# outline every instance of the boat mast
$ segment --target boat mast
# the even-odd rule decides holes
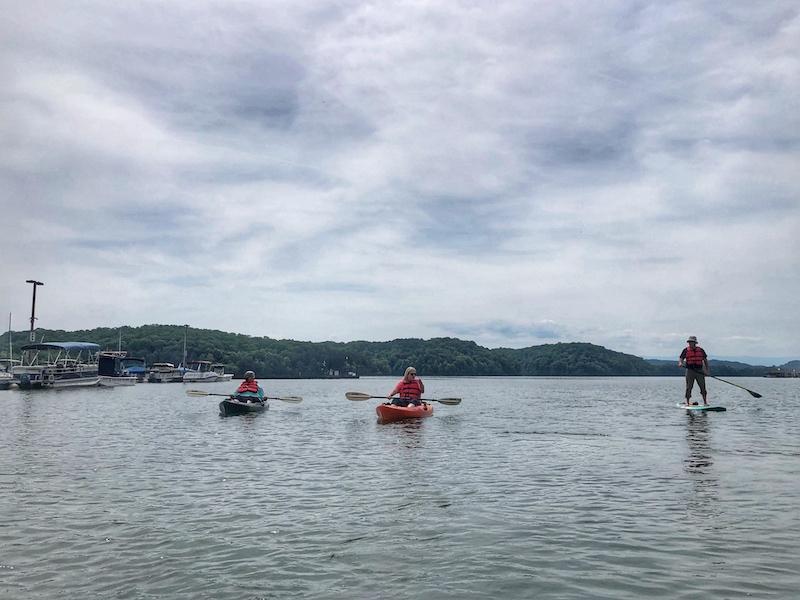
[[[185,331],[184,335],[183,356],[183,361],[182,365],[185,372],[187,367],[186,363],[187,357],[187,339],[189,324],[184,325]]]

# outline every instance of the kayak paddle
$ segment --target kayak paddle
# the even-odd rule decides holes
[[[389,400],[384,396],[376,396],[358,392],[347,392],[345,395],[348,400],[358,401],[362,401],[370,399],[378,399]],[[447,405],[457,405],[461,403],[461,398],[448,398],[434,399],[422,398],[419,400],[429,402],[438,402]]]
[[[187,390],[186,394],[191,397],[220,396],[231,398],[230,394],[213,393],[200,390]],[[286,397],[264,397],[265,400],[278,400],[289,403],[297,403],[302,402],[302,397],[292,396]]]

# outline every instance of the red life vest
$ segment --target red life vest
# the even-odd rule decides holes
[[[415,380],[403,380],[396,385],[395,392],[398,392],[401,398],[407,398],[420,399],[422,394],[418,380],[414,379]]]
[[[686,349],[685,361],[687,366],[696,370],[701,370],[702,366],[703,366],[704,352],[702,348],[696,345],[693,350],[690,345]]]
[[[249,382],[245,380],[239,387],[237,390],[237,393],[248,392],[258,393],[258,384],[256,380]]]

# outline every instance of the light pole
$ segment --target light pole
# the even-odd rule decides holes
[[[183,356],[183,360],[182,365],[185,373],[187,367],[186,363],[187,357],[187,340],[189,324],[184,324],[185,331],[184,335]]]
[[[45,285],[43,283],[38,281],[32,280],[26,280],[26,282],[33,285],[32,304],[32,310],[30,320],[30,342],[33,343],[35,342],[35,312],[36,292],[37,286]]]

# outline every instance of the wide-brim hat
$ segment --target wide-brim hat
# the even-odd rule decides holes
[[[697,343],[697,337],[695,336],[689,336],[688,340],[687,338],[687,343],[691,343],[692,342]]]

